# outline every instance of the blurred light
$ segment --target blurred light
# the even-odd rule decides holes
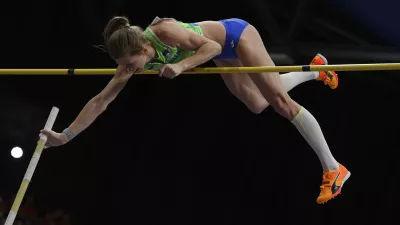
[[[14,158],[18,158],[22,157],[23,153],[23,150],[19,147],[15,147],[11,150],[11,154]]]

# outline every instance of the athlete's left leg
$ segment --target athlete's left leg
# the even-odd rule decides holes
[[[269,105],[269,104],[258,89],[258,88],[247,74],[221,74],[222,77],[226,85],[233,95],[234,95],[240,100],[254,113],[258,114],[264,111]],[[315,72],[294,72],[282,74],[279,76],[281,80],[286,91],[288,92],[297,86],[303,83],[308,81],[315,80],[323,81],[327,85],[336,84],[331,86],[337,87],[337,75],[333,81],[333,79],[328,82],[328,77],[324,76],[325,73]],[[217,67],[243,67],[242,63],[237,59],[214,59],[214,63],[215,63]],[[323,56],[319,54],[312,59],[311,65],[324,65],[328,64],[327,60]]]

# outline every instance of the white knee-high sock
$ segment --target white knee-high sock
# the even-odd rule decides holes
[[[300,111],[296,116],[291,122],[294,124],[301,134],[306,140],[308,143],[314,150],[318,156],[324,170],[338,170],[339,168],[338,163],[332,155],[330,150],[327,144],[321,129],[317,121],[312,114],[303,107],[301,107]]]
[[[281,80],[286,91],[288,92],[295,87],[300,84],[304,82],[318,78],[319,74],[318,72],[290,72],[292,73],[288,73],[282,74],[280,76]]]

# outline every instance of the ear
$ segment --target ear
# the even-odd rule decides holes
[[[147,55],[148,53],[148,49],[146,45],[143,45],[141,52],[142,52],[142,53]]]
[[[148,55],[149,54],[149,50],[151,46],[150,47],[150,43],[147,43],[142,45],[142,50],[140,51],[144,54]]]

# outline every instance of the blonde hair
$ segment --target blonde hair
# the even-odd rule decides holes
[[[131,26],[127,17],[113,17],[108,23],[104,29],[103,33],[106,51],[109,53],[110,57],[115,60],[122,57],[127,54],[132,55],[136,55],[142,50],[144,43],[145,45],[148,41],[143,33],[143,29],[138,26]]]

